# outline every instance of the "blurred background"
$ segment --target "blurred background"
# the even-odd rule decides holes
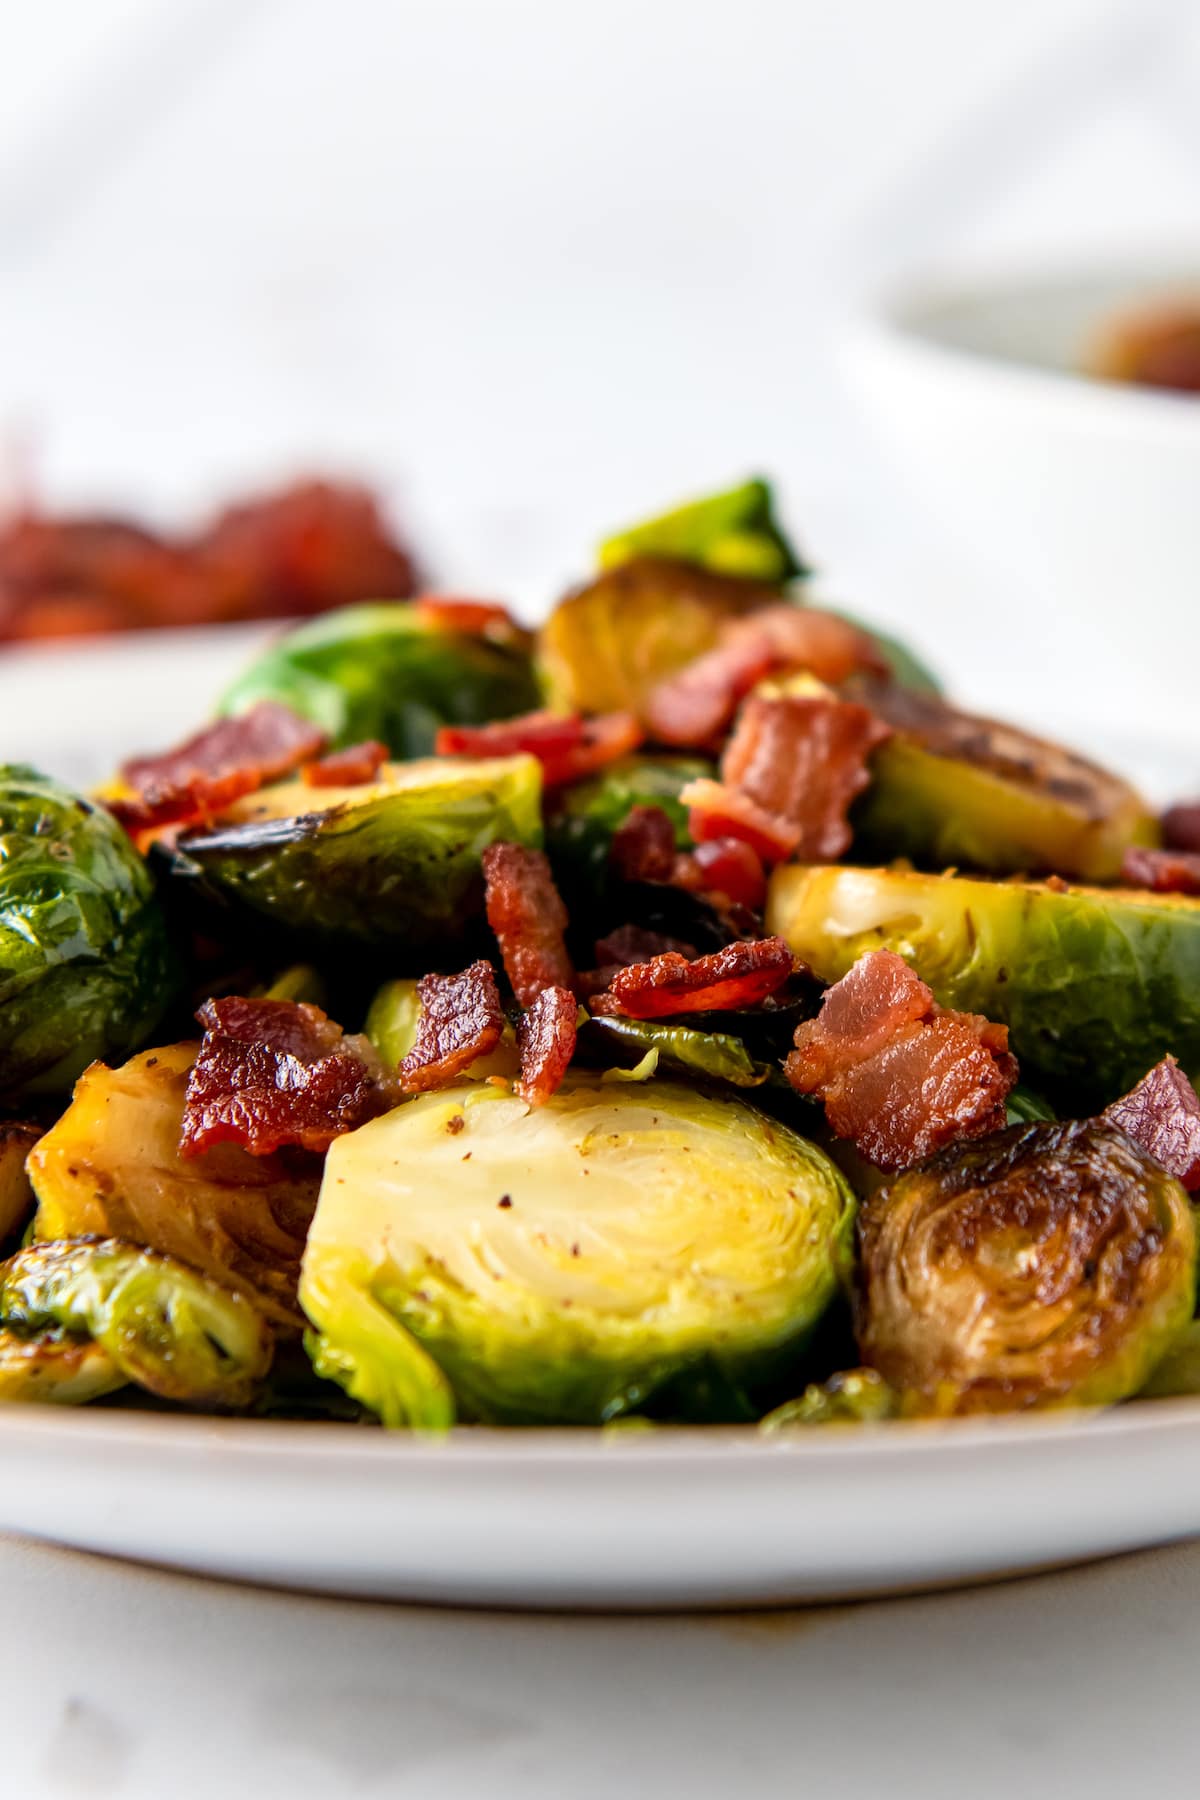
[[[0,478],[11,493],[185,523],[240,489],[317,468],[377,485],[440,584],[546,606],[605,529],[754,470],[770,474],[827,594],[916,638],[970,699],[1010,710],[1023,660],[979,602],[979,574],[881,458],[844,384],[841,352],[854,317],[881,286],[912,269],[1132,253],[1200,239],[1200,11],[1187,0],[1008,0],[1003,7],[930,0],[607,0],[603,7],[535,0],[45,0],[0,11]],[[26,673],[2,678],[6,742],[45,697]]]

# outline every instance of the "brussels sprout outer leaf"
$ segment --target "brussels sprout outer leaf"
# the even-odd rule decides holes
[[[760,1430],[768,1436],[794,1427],[829,1424],[870,1424],[893,1418],[900,1412],[900,1398],[879,1373],[869,1367],[836,1373],[825,1382],[810,1384],[801,1396],[774,1409],[760,1421]]]
[[[591,1018],[582,1033],[583,1048],[596,1054],[624,1053],[641,1058],[654,1051],[662,1063],[676,1070],[729,1083],[739,1088],[759,1087],[772,1073],[767,1065],[756,1062],[739,1038],[729,1033],[713,1032],[656,1020],[635,1020],[612,1015]]]
[[[820,1150],[748,1107],[665,1082],[614,1086],[576,1076],[537,1110],[491,1086],[470,1084],[416,1099],[333,1146],[304,1264],[300,1297],[322,1340],[320,1371],[343,1379],[339,1358],[353,1370],[354,1394],[396,1421],[411,1411],[412,1341],[418,1342],[452,1386],[464,1416],[511,1423],[599,1422],[634,1409],[671,1378],[710,1360],[736,1382],[789,1365],[846,1277],[853,1210],[849,1189]],[[401,1334],[394,1346],[379,1326],[382,1317]]]
[[[1084,1101],[1106,1105],[1170,1052],[1189,1070],[1200,1068],[1200,900],[1138,892],[918,873],[901,869],[794,866],[775,871],[768,899],[766,930],[779,933],[822,980],[835,981],[865,952],[883,946],[897,951],[916,968],[942,1006],[976,1012],[1009,1025],[1012,1047],[1024,1071],[1067,1083]]]
[[[384,742],[395,757],[405,759],[430,755],[440,725],[475,725],[528,712],[540,705],[541,693],[531,661],[522,648],[428,627],[413,604],[379,602],[342,608],[298,628],[264,651],[224,694],[219,711],[238,715],[263,699],[278,700],[322,728],[336,749],[374,738]]]
[[[773,498],[769,483],[757,477],[734,488],[678,507],[607,538],[599,548],[600,567],[610,569],[637,557],[658,557],[694,563],[713,572],[767,582],[781,582],[809,572],[775,521]]]
[[[110,814],[24,765],[0,765],[0,1092],[55,1092],[64,1090],[93,1058],[128,1052],[152,1030],[172,993],[175,971],[164,920],[146,864]]]
[[[189,1403],[238,1407],[248,1400],[271,1363],[272,1339],[266,1324],[248,1302],[176,1260],[111,1239],[84,1238],[37,1244],[20,1252],[0,1269],[0,1324],[6,1330],[29,1334],[56,1330],[90,1338],[104,1350],[124,1376],[162,1398]]]
[[[430,945],[453,943],[482,912],[483,888],[480,860],[484,847],[499,839],[532,846],[541,842],[540,770],[531,756],[475,762],[425,761],[387,765],[376,782],[346,789],[313,790],[300,783],[284,783],[241,801],[213,831],[181,839],[175,864],[178,874],[203,878],[211,888],[306,939],[415,951]]]

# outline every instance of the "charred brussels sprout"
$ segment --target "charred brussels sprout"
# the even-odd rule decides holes
[[[143,1053],[116,1070],[97,1063],[78,1082],[72,1103],[31,1152],[27,1164],[39,1207],[33,1224],[35,1240],[49,1240],[95,1234],[115,1237],[177,1257],[249,1299],[282,1332],[298,1336],[303,1324],[296,1298],[301,1252],[318,1197],[320,1159],[299,1150],[255,1157],[234,1144],[220,1145],[196,1157],[183,1158],[179,1151],[186,1088],[197,1045],[184,1042]]]
[[[1025,1072],[1066,1084],[1089,1103],[1107,1103],[1126,1090],[1166,1053],[1173,1053],[1191,1072],[1200,1069],[1200,901],[1182,896],[919,873],[907,870],[793,865],[776,871],[769,892],[766,930],[781,934],[822,980],[838,980],[865,951],[887,947],[909,960],[944,1006],[983,1013],[1010,1026],[1012,1046]]]
[[[223,696],[219,711],[238,715],[264,699],[281,702],[325,731],[336,748],[370,739],[384,742],[395,757],[404,759],[430,755],[439,725],[474,725],[527,712],[540,706],[540,690],[530,657],[522,646],[430,627],[412,604],[379,602],[342,608],[296,629],[265,650]]]
[[[126,1053],[148,1034],[164,1010],[172,988],[172,964],[164,922],[147,866],[110,814],[24,765],[0,765],[0,1093],[63,1091],[93,1058]]]
[[[654,557],[695,564],[714,573],[779,584],[809,572],[775,521],[773,492],[767,482],[757,477],[729,490],[692,502],[610,536],[600,547],[599,564],[606,570],[640,557]]]
[[[108,1358],[116,1374],[161,1398],[189,1404],[231,1407],[246,1404],[270,1365],[272,1346],[269,1329],[249,1303],[175,1260],[111,1239],[82,1238],[37,1245],[22,1251],[0,1267],[0,1364],[20,1365],[19,1345],[40,1344],[51,1367],[61,1366],[63,1340],[87,1340]],[[25,1395],[10,1390],[7,1398],[37,1397],[32,1386]],[[32,1371],[38,1358],[31,1351],[28,1365]]]
[[[1095,1122],[1017,1126],[967,1147],[954,1147],[867,1200],[860,1219],[861,1256],[858,1331],[863,1356],[896,1390],[921,1396],[937,1412],[970,1412],[1116,1402],[1136,1394],[1189,1323],[1195,1304],[1196,1224],[1185,1190],[1113,1127]]]
[[[664,1082],[612,1085],[577,1077],[536,1110],[492,1085],[469,1084],[417,1099],[334,1143],[304,1261],[300,1296],[316,1330],[314,1362],[392,1425],[441,1426],[455,1415],[516,1423],[598,1423],[635,1409],[673,1379],[704,1366],[738,1387],[786,1372],[843,1282],[852,1226],[853,1196],[818,1149],[745,1105]]]
[[[1147,805],[1127,783],[1069,751],[1004,724],[962,713],[933,697],[864,682],[864,697],[896,732],[872,757],[872,781],[854,813],[856,855],[883,860],[899,855],[938,869],[956,864],[996,873],[1046,871],[1093,881],[1115,880],[1128,847],[1157,842],[1157,824]]]
[[[299,779],[263,789],[231,807],[216,827],[181,838],[171,865],[179,876],[202,878],[209,888],[304,938],[411,950],[456,941],[467,924],[482,913],[481,851],[494,840],[540,843],[540,766],[525,755],[480,761],[427,759],[404,764],[385,764],[374,781],[352,787],[313,789]]]

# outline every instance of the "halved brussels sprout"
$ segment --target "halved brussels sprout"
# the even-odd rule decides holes
[[[179,1156],[185,1092],[197,1045],[187,1042],[145,1052],[116,1070],[95,1063],[80,1080],[71,1105],[32,1150],[27,1163],[38,1202],[33,1237],[48,1240],[97,1234],[114,1237],[176,1257],[247,1297],[282,1332],[296,1333],[304,1326],[296,1298],[301,1252],[316,1203],[321,1171],[319,1159],[300,1151],[254,1157],[236,1145],[220,1145],[193,1159]]]
[[[395,757],[405,759],[430,755],[439,725],[475,725],[532,711],[541,704],[540,689],[530,656],[521,646],[430,628],[412,604],[379,602],[340,608],[298,628],[267,648],[222,696],[219,711],[238,715],[263,700],[280,701],[327,732],[335,748],[372,739],[385,743]]]
[[[565,710],[641,712],[651,688],[715,645],[722,625],[754,609],[780,602],[780,592],[775,586],[714,573],[687,563],[646,557],[620,564],[560,600],[542,627],[537,647],[552,699]]]
[[[781,935],[823,981],[837,981],[865,951],[887,947],[909,960],[944,1006],[983,1013],[1010,1026],[1012,1045],[1024,1071],[1067,1083],[1089,1102],[1107,1103],[1128,1089],[1161,1057],[1171,1052],[1191,1071],[1200,1070],[1200,901],[1176,895],[917,873],[910,870],[793,865],[775,871],[768,896],[766,930]]]
[[[374,781],[352,787],[315,789],[296,779],[263,789],[231,806],[212,829],[196,831],[179,840],[171,865],[178,875],[203,878],[209,888],[305,938],[413,951],[456,941],[467,924],[483,912],[482,850],[496,839],[534,845],[541,843],[541,766],[529,755],[476,761],[437,759],[385,764]]]
[[[315,1363],[392,1425],[441,1426],[455,1415],[510,1423],[600,1422],[635,1409],[673,1378],[706,1364],[735,1384],[753,1383],[788,1370],[845,1278],[854,1199],[831,1163],[815,1146],[737,1100],[716,1100],[674,1083],[610,1084],[577,1076],[535,1110],[493,1085],[469,1084],[415,1099],[333,1144],[304,1262],[300,1297],[316,1329]]]
[[[613,568],[637,558],[652,557],[695,564],[714,573],[779,584],[808,571],[775,520],[773,495],[768,482],[756,477],[734,488],[691,502],[610,536],[600,547],[598,559],[602,569]]]
[[[397,1068],[415,1042],[421,1009],[418,981],[414,979],[396,979],[383,984],[372,998],[364,1027],[365,1033],[389,1070]],[[517,1078],[520,1061],[514,1028],[508,1022],[496,1047],[470,1064],[463,1077],[472,1081],[485,1080],[497,1075],[509,1080]]]
[[[271,1364],[272,1342],[268,1327],[248,1302],[174,1259],[111,1239],[80,1238],[33,1245],[0,1266],[0,1328],[7,1338],[29,1341],[48,1336],[51,1347],[62,1337],[88,1339],[104,1352],[121,1376],[161,1398],[189,1404],[233,1407],[245,1404]]]
[[[861,690],[873,709],[895,727],[895,734],[872,756],[872,781],[853,814],[855,852],[867,859],[904,856],[923,866],[938,868],[959,865],[996,873],[1047,872],[1094,881],[1115,880],[1128,847],[1158,842],[1158,825],[1146,803],[1126,782],[1065,749],[998,722],[962,713],[936,698],[866,681]]]
[[[100,1344],[50,1329],[28,1338],[0,1327],[0,1402],[81,1406],[125,1387],[129,1379]]]
[[[949,1149],[866,1200],[860,1219],[861,1260],[856,1326],[863,1358],[900,1392],[920,1396],[932,1411],[956,1413],[1117,1402],[1138,1392],[1188,1324],[1195,1306],[1197,1233],[1186,1191],[1118,1130],[1100,1121],[1011,1127],[993,1137]]]
[[[146,864],[109,813],[25,765],[0,765],[0,1093],[64,1091],[94,1057],[126,1053],[149,1034],[172,994],[173,966],[163,917]]]
[[[767,1436],[796,1427],[831,1424],[866,1424],[879,1422],[896,1417],[900,1410],[899,1396],[875,1369],[859,1368],[836,1373],[824,1382],[810,1384],[801,1396],[774,1409],[760,1421],[759,1428]]]

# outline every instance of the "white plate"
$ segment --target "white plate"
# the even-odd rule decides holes
[[[437,1443],[362,1428],[24,1408],[0,1409],[0,1526],[74,1546],[229,1577],[352,1594],[465,1604],[629,1608],[777,1604],[955,1583],[1089,1558],[1200,1533],[1200,1402],[1164,1401],[1104,1414],[1078,1413],[977,1423],[903,1424],[763,1440],[750,1428],[627,1433],[462,1430]],[[117,756],[186,730],[246,654],[247,635],[219,631],[0,658],[0,757],[18,755],[78,781],[100,776]],[[1134,772],[1165,785],[1157,758],[1139,754]]]

